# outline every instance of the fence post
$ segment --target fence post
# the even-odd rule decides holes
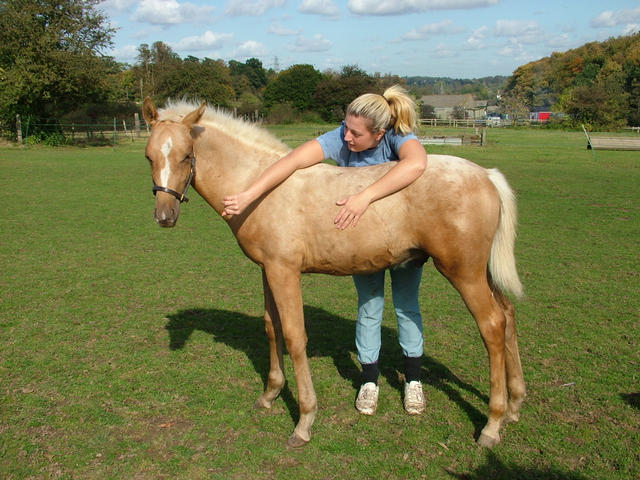
[[[134,122],[136,134],[137,137],[140,137],[140,121],[138,112],[135,112],[134,115]]]
[[[26,139],[27,139],[29,135],[29,131],[30,125],[31,116],[30,115],[27,119],[27,124],[24,137],[25,142],[24,145],[26,148]]]
[[[116,119],[114,116],[113,123],[113,132],[114,137],[113,142],[113,147],[114,151],[116,150],[117,136],[117,124]]]
[[[21,119],[19,114],[17,114],[16,117],[16,125],[17,139],[18,143],[22,144],[22,132]]]
[[[126,120],[123,119],[122,121],[124,130],[125,137],[127,136],[128,132],[126,124]],[[134,141],[133,132],[132,130],[131,132],[131,138],[132,142]]]

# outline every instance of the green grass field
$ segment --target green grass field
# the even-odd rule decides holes
[[[502,430],[502,443],[491,451],[477,447],[473,438],[485,423],[488,410],[488,359],[474,323],[454,289],[430,266],[426,266],[422,287],[425,339],[423,378],[428,404],[426,414],[414,418],[402,412],[399,350],[390,300],[384,317],[380,408],[374,417],[360,416],[353,407],[359,375],[354,343],[355,292],[350,277],[304,276],[303,285],[310,363],[320,406],[310,445],[299,452],[284,447],[298,417],[292,362],[286,357],[288,384],[270,412],[251,409],[266,380],[268,364],[259,268],[244,257],[224,222],[193,191],[175,229],[160,229],[153,220],[154,197],[142,141],[102,149],[0,147],[0,185],[3,199],[0,231],[0,479],[49,478],[74,479],[283,479],[640,479],[640,152],[587,151],[584,134],[555,131],[489,129],[487,147],[429,147],[431,153],[452,153],[503,171],[518,194],[520,223],[516,254],[527,298],[516,303],[520,347],[528,393],[520,422]],[[272,128],[275,133],[293,146],[327,129],[323,124]]]

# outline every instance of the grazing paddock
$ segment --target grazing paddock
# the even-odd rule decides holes
[[[596,162],[584,146],[584,133],[492,129],[486,148],[429,146],[429,152],[458,154],[486,167],[499,167],[518,195],[520,218],[516,255],[527,298],[516,303],[520,350],[528,392],[520,422],[503,429],[502,443],[491,451],[475,446],[474,437],[486,422],[488,394],[487,356],[473,321],[457,294],[428,263],[421,288],[426,354],[422,373],[428,409],[420,418],[406,415],[402,409],[396,326],[391,307],[385,310],[379,409],[375,417],[360,416],[353,407],[359,375],[354,343],[355,292],[350,278],[313,275],[302,277],[311,369],[319,403],[313,441],[302,451],[289,451],[281,445],[297,420],[296,386],[289,357],[284,357],[288,384],[270,412],[250,408],[265,386],[268,363],[259,268],[246,259],[224,223],[193,191],[175,230],[159,229],[152,218],[153,200],[143,140],[122,146],[86,149],[0,148],[0,184],[4,198],[0,232],[0,478],[221,478],[315,478],[612,479],[637,479],[640,475],[640,201],[638,152],[600,151]],[[292,147],[328,128],[322,124],[272,129]]]

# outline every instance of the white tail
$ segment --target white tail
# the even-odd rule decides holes
[[[518,297],[523,297],[523,288],[517,273],[514,251],[517,221],[517,210],[515,196],[502,173],[496,169],[488,169],[488,176],[498,191],[501,203],[501,212],[499,225],[494,237],[489,258],[489,271],[494,282],[502,290],[508,292]]]

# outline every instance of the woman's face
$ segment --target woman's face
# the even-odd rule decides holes
[[[384,129],[374,134],[370,131],[369,127],[370,121],[364,117],[351,115],[347,115],[345,119],[345,133],[344,137],[350,151],[358,152],[370,149],[376,147],[379,143],[385,132]]]

